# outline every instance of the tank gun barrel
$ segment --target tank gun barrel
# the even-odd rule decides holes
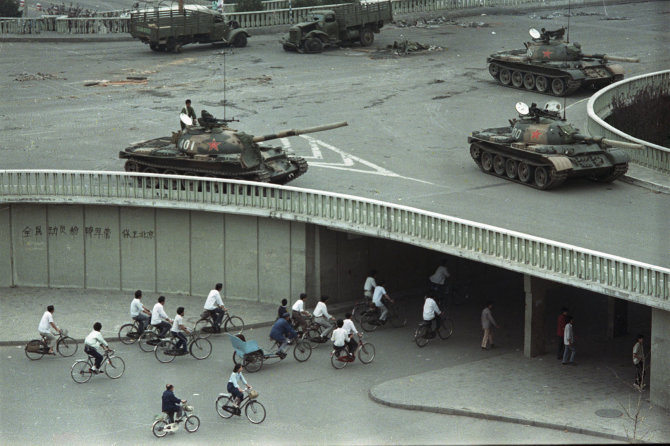
[[[620,148],[624,149],[639,150],[644,150],[646,146],[640,144],[609,139],[602,137],[591,137],[584,135],[579,134],[575,134],[574,139],[588,143],[592,143],[603,144],[608,146]]]
[[[637,63],[641,62],[639,58],[624,57],[618,56],[614,56],[603,54],[583,54],[583,57],[588,58],[604,59],[604,60],[609,61],[620,62]]]
[[[295,129],[285,130],[275,134],[271,134],[262,136],[254,136],[252,141],[256,143],[269,140],[299,135],[304,134],[325,131],[349,125],[347,122],[339,122],[318,126],[312,127],[305,129]]]

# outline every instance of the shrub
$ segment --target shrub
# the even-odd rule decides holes
[[[338,2],[334,1],[336,2],[331,2],[327,0],[325,0],[325,2],[321,0],[293,0],[292,3],[292,7],[297,8],[315,6],[319,6],[325,4],[334,4]]]
[[[19,5],[18,0],[0,0],[0,17],[20,17],[22,13],[19,9]]]

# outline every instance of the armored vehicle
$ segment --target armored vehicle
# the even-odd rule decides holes
[[[542,32],[532,28],[529,32],[533,41],[525,43],[525,49],[498,52],[489,56],[487,60],[489,73],[501,84],[506,86],[560,96],[570,95],[584,85],[596,89],[623,79],[625,71],[621,65],[612,64],[608,61],[631,62],[640,62],[637,58],[616,57],[603,54],[584,54],[579,43],[575,42],[571,44],[563,40],[565,28],[547,32],[543,27]]]
[[[508,127],[492,128],[473,132],[469,139],[471,156],[482,171],[512,181],[540,189],[549,189],[557,187],[569,177],[585,177],[600,182],[611,182],[627,172],[629,157],[624,149],[644,149],[642,145],[583,135],[560,116],[561,104],[552,100],[541,110],[533,103],[530,108],[524,103],[517,103],[516,108],[520,118],[511,120]]]
[[[189,175],[237,179],[284,184],[307,172],[308,164],[302,157],[290,155],[282,148],[261,146],[259,142],[333,129],[348,125],[344,122],[297,130],[288,130],[264,136],[254,136],[229,128],[227,120],[216,119],[204,109],[197,125],[183,113],[180,118],[186,125],[184,130],[175,133],[170,137],[157,138],[134,144],[119,153],[120,159],[126,159],[125,170],[131,172],[138,172]]]
[[[326,47],[335,47],[352,44],[359,41],[362,46],[371,46],[374,40],[374,33],[379,33],[384,24],[392,21],[392,10],[390,1],[362,4],[357,1],[351,4],[338,5],[328,9],[311,11],[311,20],[291,26],[288,34],[281,42],[285,51],[295,51],[307,53],[319,53]]]
[[[181,8],[175,3],[165,4],[161,2],[158,6],[132,11],[129,24],[131,36],[149,45],[152,50],[157,51],[179,52],[182,46],[191,43],[222,43],[238,47],[246,46],[249,35],[245,29],[240,28],[237,22],[233,21],[225,22],[223,14],[199,5],[185,5]]]

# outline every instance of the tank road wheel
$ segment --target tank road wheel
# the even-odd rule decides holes
[[[519,71],[513,71],[511,75],[511,80],[512,84],[515,88],[519,88],[523,87],[523,85],[524,73]]]
[[[481,157],[482,169],[487,172],[491,172],[493,169],[493,157],[491,153],[484,151],[482,151]]]
[[[233,47],[237,48],[241,48],[246,46],[247,44],[247,39],[246,35],[242,32],[238,33],[233,39],[231,43]]]
[[[470,148],[470,152],[471,156],[475,161],[478,164],[482,163],[481,162],[480,158],[481,156],[481,149],[476,144],[472,144]]]
[[[546,189],[551,182],[551,178],[549,173],[545,167],[539,166],[535,168],[534,177],[535,183],[538,188],[542,189]]]
[[[131,160],[127,160],[124,166],[124,170],[127,172],[139,172],[140,170],[139,164],[136,162]]]
[[[536,82],[535,77],[532,73],[525,73],[524,77],[523,78],[523,85],[526,90],[534,90]]]
[[[311,53],[317,53],[321,52],[323,48],[323,44],[320,39],[316,38],[309,38],[305,43],[304,45],[307,51]]]
[[[492,63],[488,65],[488,70],[490,74],[494,79],[498,79],[499,73],[500,75],[500,70],[498,65]]]
[[[366,29],[363,29],[360,36],[360,40],[361,46],[365,47],[370,46],[373,44],[374,40],[374,34],[372,30],[368,28],[364,28]]]
[[[544,76],[537,76],[535,80],[535,87],[538,92],[542,93],[546,93],[549,87],[549,83],[546,77]]]
[[[564,96],[566,92],[566,85],[564,80],[559,78],[556,78],[552,80],[551,85],[552,93],[556,96]]]
[[[519,162],[517,171],[519,180],[524,183],[528,183],[531,180],[532,176],[532,167],[528,165],[528,164],[524,162]]]
[[[515,179],[517,176],[518,168],[518,164],[515,160],[511,159],[507,159],[505,163],[505,173],[509,179]]]
[[[505,166],[505,158],[500,155],[495,155],[493,159],[493,168],[496,174],[500,176],[504,175],[506,171]]]
[[[507,86],[511,84],[512,80],[512,75],[509,69],[502,69],[500,72],[499,79],[502,84]]]

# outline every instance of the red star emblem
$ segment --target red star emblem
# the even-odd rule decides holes
[[[548,50],[546,51],[541,52],[543,53],[544,58],[550,58],[550,56],[552,53],[553,52]]]
[[[211,141],[208,145],[208,150],[211,151],[219,151],[219,147],[220,142],[215,141]]]
[[[531,135],[531,139],[537,139],[543,134],[538,130],[534,130]]]

